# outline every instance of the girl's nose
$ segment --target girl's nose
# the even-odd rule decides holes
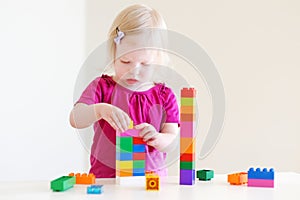
[[[133,64],[133,65],[131,70],[130,70],[132,74],[139,74],[141,67],[140,63],[137,63]]]

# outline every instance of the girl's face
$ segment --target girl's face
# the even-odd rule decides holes
[[[153,74],[154,68],[153,63],[154,65],[156,54],[158,53],[153,50],[148,50],[142,49],[144,50],[139,50],[128,53],[122,56],[117,59],[116,60],[114,64],[115,73],[115,77],[114,77],[118,83],[128,88],[136,88],[143,85],[143,84],[148,83],[150,82]]]

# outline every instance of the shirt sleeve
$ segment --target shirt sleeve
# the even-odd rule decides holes
[[[96,78],[90,83],[89,84],[86,88],[82,93],[79,99],[75,104],[79,103],[83,103],[89,105],[101,102],[102,97],[101,93],[100,84],[100,78]]]
[[[164,103],[164,107],[166,114],[166,119],[165,123],[180,123],[179,120],[179,110],[178,105],[175,94],[173,92],[170,88],[166,88],[165,93]]]

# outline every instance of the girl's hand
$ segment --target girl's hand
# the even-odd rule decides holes
[[[137,125],[133,128],[137,129],[141,129],[140,134],[140,135],[147,144],[147,145],[152,146],[158,150],[162,152],[169,152],[173,151],[177,144],[176,138],[178,130],[178,125],[175,123],[168,123],[164,124],[163,128],[161,133],[157,132],[157,130],[150,124],[146,123],[142,123],[142,124]]]
[[[130,122],[130,118],[127,113],[122,110],[119,108],[110,104],[104,103],[99,103],[96,110],[98,115],[99,115],[100,119],[103,119],[107,121],[115,130],[120,130],[118,131],[123,132],[127,130],[129,126]]]
[[[156,129],[150,124],[146,123],[142,123],[142,124],[137,125],[133,128],[138,129],[139,129],[141,130],[139,134],[141,138],[142,137],[144,142],[146,142],[149,146],[153,140],[154,141],[158,136],[159,138],[160,133],[158,133]]]

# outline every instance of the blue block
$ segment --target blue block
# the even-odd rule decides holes
[[[133,176],[145,176],[145,169],[143,168],[134,168],[133,171]]]
[[[260,167],[259,169],[258,167],[255,171],[254,168],[250,168],[248,171],[248,179],[261,179],[270,180],[274,180],[274,169],[272,168],[271,167],[269,171],[265,168],[261,171]]]
[[[119,160],[123,161],[126,160],[133,160],[133,153],[120,153],[119,158]]]
[[[134,144],[133,147],[133,152],[137,153],[141,152],[145,152],[146,151],[145,146],[144,144]]]
[[[195,183],[195,170],[188,170],[180,169],[180,185],[194,185]]]
[[[87,189],[87,194],[102,194],[102,189],[103,185],[90,185],[92,186],[88,186]]]

